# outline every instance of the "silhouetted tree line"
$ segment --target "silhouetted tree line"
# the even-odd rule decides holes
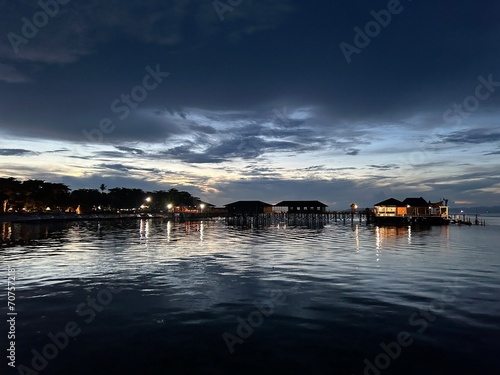
[[[0,212],[17,211],[46,211],[48,206],[51,210],[65,211],[70,208],[75,209],[79,206],[85,212],[96,210],[137,209],[141,208],[153,211],[166,211],[168,203],[174,206],[197,206],[201,200],[185,191],[179,191],[175,189],[146,192],[140,189],[121,188],[117,187],[109,189],[103,184],[97,189],[83,189],[71,190],[66,184],[46,182],[42,180],[29,180],[21,181],[11,177],[9,178],[0,178]]]

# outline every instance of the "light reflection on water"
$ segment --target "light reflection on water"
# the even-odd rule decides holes
[[[72,346],[79,349],[56,361],[45,373],[106,373],[99,363],[92,361],[78,370],[70,366],[76,360],[86,364],[84,348],[93,347],[99,361],[112,360],[119,373],[150,372],[182,369],[183,364],[193,371],[250,373],[268,368],[259,359],[265,358],[278,371],[319,373],[337,370],[341,373],[363,373],[363,358],[376,355],[380,350],[379,342],[393,340],[400,330],[415,331],[408,323],[409,316],[439,298],[445,287],[452,285],[461,293],[423,334],[415,333],[415,342],[398,361],[383,373],[485,373],[499,362],[494,352],[500,333],[500,285],[499,227],[443,227],[421,228],[331,224],[316,228],[293,227],[285,224],[249,229],[226,226],[223,221],[179,222],[151,220],[21,224],[2,224],[1,262],[18,268],[19,307],[25,327],[20,329],[19,357],[29,363],[31,347],[44,344],[46,333],[75,318],[75,308],[90,293],[111,284],[125,288]],[[245,317],[255,309],[254,301],[267,299],[276,291],[284,292],[286,299],[255,333],[230,356],[221,338],[223,332],[237,329],[237,316]],[[128,366],[116,358],[135,347],[144,360]],[[165,352],[170,353],[168,362],[160,360]],[[437,365],[422,367],[426,361]],[[455,372],[443,372],[442,367]]]

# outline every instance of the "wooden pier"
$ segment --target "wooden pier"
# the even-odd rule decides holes
[[[371,213],[361,212],[353,212],[331,211],[333,212],[313,213],[269,213],[229,215],[226,216],[226,223],[231,226],[248,227],[256,227],[268,225],[273,225],[284,224],[292,226],[320,227],[326,224],[331,223],[351,224],[360,223],[371,223]]]
[[[275,212],[246,214],[232,214],[217,212],[165,213],[121,214],[104,213],[85,215],[63,213],[56,215],[41,214],[5,215],[0,215],[0,222],[10,222],[29,223],[47,221],[87,221],[92,220],[97,221],[135,219],[155,219],[159,218],[181,222],[203,220],[218,218],[223,219],[229,225],[243,227],[258,227],[270,225],[285,224],[291,226],[319,227],[331,223],[347,225],[362,224],[377,224],[372,211],[365,211],[331,211],[308,213]],[[486,225],[486,221],[477,215],[473,218],[462,214],[450,215],[451,224],[462,225],[475,225],[482,226]]]
[[[467,215],[462,213],[460,214],[452,215],[450,216],[451,222],[452,224],[465,225],[471,226],[472,225],[477,225],[484,226],[487,224],[486,223],[485,219],[480,219],[478,218],[478,214],[476,214],[474,220],[472,220],[470,216],[465,216]]]

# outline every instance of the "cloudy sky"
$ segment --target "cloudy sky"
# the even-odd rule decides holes
[[[318,199],[339,210],[354,202],[368,207],[387,197],[421,196],[434,201],[446,197],[457,206],[500,205],[500,129],[498,122],[500,111],[500,2],[414,0],[390,1],[196,0],[149,1],[85,0],[0,1],[0,175],[68,183],[71,188],[127,186],[149,190],[179,188],[219,205],[242,199],[258,199],[273,203],[283,199]]]

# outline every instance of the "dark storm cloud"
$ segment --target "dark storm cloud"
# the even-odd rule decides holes
[[[354,156],[359,154],[361,150],[359,149],[358,149],[352,148],[354,149],[349,149],[345,150],[345,154],[348,155]]]
[[[63,149],[51,150],[53,151],[48,151],[45,153],[64,153],[70,151],[70,150],[66,148],[62,148]]]
[[[375,165],[371,164],[373,165],[368,165],[369,168],[383,170],[390,170],[397,169],[400,167],[396,164],[389,164],[379,165]]]
[[[14,105],[23,110],[19,113],[8,113],[0,114],[0,118],[6,125],[1,128],[12,135],[34,138],[63,140],[81,143],[88,143],[98,145],[109,145],[119,142],[162,142],[172,136],[187,133],[186,129],[182,129],[174,122],[153,116],[148,111],[131,113],[126,119],[121,120],[107,108],[102,105],[102,101],[98,105],[94,100],[90,100],[86,103],[81,102],[84,108],[95,106],[102,109],[101,115],[91,116],[87,112],[77,116],[75,112],[62,112],[55,103],[44,105],[42,99],[37,103],[20,100],[15,105],[13,101],[5,100],[4,105]],[[99,123],[104,118],[110,118],[113,122],[114,130],[106,135],[101,132],[102,138],[93,132],[99,131]],[[53,117],[60,120],[52,122]]]
[[[500,151],[491,151],[493,152],[489,152],[484,154],[485,156],[494,155],[500,155]]]
[[[125,152],[111,151],[102,151],[94,154],[95,157],[100,158],[107,159],[122,158],[131,157],[134,155],[131,155]]]
[[[100,164],[96,166],[98,168],[107,169],[120,172],[136,172],[134,171],[147,172],[154,173],[156,174],[163,173],[160,169],[154,168],[145,168],[141,167],[133,166],[117,163],[113,164]]]
[[[73,155],[69,155],[68,157],[73,159],[88,160],[93,160],[94,158],[94,156],[87,156]]]
[[[486,165],[482,166],[472,165],[464,166],[458,171],[453,175],[449,177],[448,181],[461,180],[474,182],[474,180],[493,180],[497,181],[500,177],[500,173],[498,167],[495,165]],[[425,181],[436,183],[444,182],[438,177],[431,178],[427,178]]]
[[[304,168],[300,168],[298,169],[299,171],[310,172],[333,172],[346,171],[358,169],[355,167],[343,167],[335,168],[327,167],[323,165],[315,165],[317,166],[312,166]]]
[[[426,162],[414,163],[412,166],[413,169],[418,170],[422,170],[422,172],[431,168],[436,168],[436,167],[440,168],[452,165],[449,161],[434,161],[430,162]],[[457,164],[457,166],[462,167],[471,164],[467,164],[461,163],[462,164]]]
[[[219,156],[227,158],[234,158],[251,159],[262,155],[266,152],[283,151],[281,152],[300,151],[303,147],[303,145],[292,142],[282,141],[267,141],[259,137],[242,137],[240,138],[234,138],[217,145],[210,147],[206,152],[206,154]]]
[[[13,149],[8,148],[4,149],[0,149],[0,155],[5,156],[30,156],[35,155],[38,153],[29,150],[21,149]]]
[[[325,168],[325,166],[323,165],[314,165],[316,166],[311,166],[306,168],[302,168],[301,170],[308,171],[313,171],[324,170]]]
[[[487,129],[469,129],[471,130],[466,130],[454,132],[446,135],[442,135],[442,142],[447,143],[468,144],[477,144],[497,142],[500,141],[500,134],[497,130]]]
[[[240,132],[235,129],[230,138],[225,138],[192,142],[188,142],[183,145],[162,151],[162,155],[172,157],[190,163],[217,163],[239,159],[247,160],[257,158],[269,153],[277,152],[284,153],[297,153],[314,150],[318,150],[318,148],[323,146],[324,142],[316,139],[313,141],[305,139],[296,138],[295,140],[267,140],[263,137],[251,136],[239,136]],[[200,145],[203,146],[203,151],[197,151]]]
[[[137,155],[144,155],[145,153],[145,151],[140,149],[131,147],[123,146],[115,146],[115,148],[121,151],[132,154]]]
[[[269,145],[264,141],[258,138],[242,138],[238,139],[232,139],[209,147],[205,150],[201,152],[194,152],[195,144],[180,146],[161,152],[164,154],[189,163],[218,163],[230,160],[232,158],[252,159],[264,154],[264,148],[271,147],[273,145]]]
[[[233,134],[236,133],[242,137],[247,137],[262,136],[282,138],[289,137],[298,137],[302,138],[306,141],[312,137],[314,137],[314,133],[309,127],[303,126],[300,128],[288,128],[284,127],[276,126],[269,127],[259,123],[258,120],[256,122],[245,126],[240,128],[231,128],[224,132]],[[256,117],[260,114],[256,113]]]
[[[217,130],[214,128],[210,126],[199,125],[197,124],[191,124],[193,125],[189,125],[189,129],[194,132],[208,134],[213,134],[217,133]]]
[[[129,172],[131,168],[122,164],[101,164],[96,167],[100,168],[109,169],[116,171],[125,172]]]
[[[204,153],[198,153],[192,150],[196,147],[193,143],[175,147],[161,152],[158,154],[166,159],[168,157],[176,159],[181,160],[188,163],[220,163],[225,161],[226,159]]]
[[[351,133],[346,129],[332,129],[329,136],[329,130],[321,126],[314,126],[314,119],[309,122],[305,120],[295,121],[291,124],[283,124],[274,118],[270,118],[268,113],[255,112],[229,113],[222,111],[206,111],[198,109],[187,108],[182,110],[183,115],[180,116],[178,111],[166,112],[153,116],[153,120],[170,130],[172,134],[162,137],[160,131],[147,129],[147,121],[136,128],[137,135],[134,141],[144,141],[154,134],[159,145],[167,141],[174,146],[160,151],[150,151],[136,147],[125,145],[114,145],[116,151],[101,151],[96,153],[96,157],[106,157],[113,158],[137,156],[148,158],[172,158],[191,163],[218,163],[238,159],[249,159],[275,152],[282,153],[313,152],[323,150],[355,151],[348,146],[355,144],[370,144],[356,139],[361,131],[355,130]],[[104,136],[116,142],[115,133]],[[143,110],[140,114],[147,117],[148,112]]]
[[[451,182],[443,182],[442,179],[430,178],[423,178],[421,182],[431,188],[432,200],[437,199],[439,195],[447,197],[460,197],[465,195],[473,197],[481,197],[484,199],[488,197],[487,193],[483,192],[484,189],[489,189],[493,186],[500,184],[500,176],[496,175],[486,176],[490,169],[485,169],[480,172],[469,172],[465,171],[454,178],[450,178]],[[412,189],[411,185],[407,186],[401,186],[407,189]],[[431,196],[428,192],[426,195]],[[415,194],[419,192],[416,190]]]
[[[259,177],[263,178],[274,177],[279,177],[284,169],[279,167],[251,165],[247,165],[242,169],[240,173],[244,176]]]

